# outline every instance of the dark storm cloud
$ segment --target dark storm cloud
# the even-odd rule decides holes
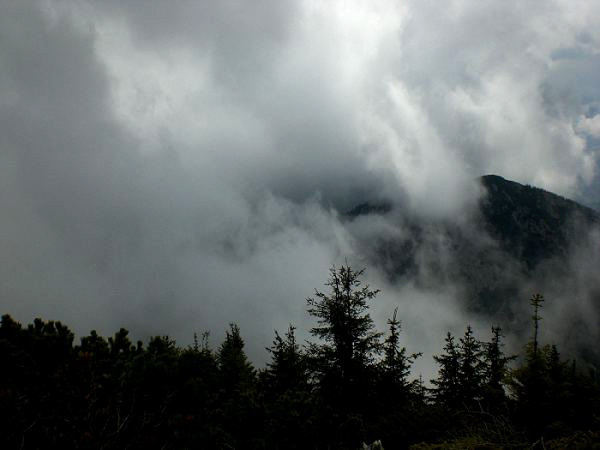
[[[392,201],[408,214],[433,220],[459,216],[477,200],[479,192],[473,181],[481,173],[495,172],[567,194],[591,196],[598,156],[589,144],[597,132],[597,59],[599,40],[594,5],[566,2],[547,4],[512,2],[449,3],[442,14],[436,2],[246,2],[116,2],[4,2],[0,5],[0,243],[0,290],[5,310],[26,321],[38,315],[77,324],[80,332],[96,326],[106,333],[125,325],[137,334],[168,333],[188,342],[193,332],[209,328],[218,335],[230,320],[239,321],[255,358],[260,358],[274,328],[284,328],[289,320],[307,325],[303,299],[324,282],[328,265],[345,259],[364,264],[360,241],[381,233],[404,233],[401,222],[346,223],[338,215],[364,201]],[[430,318],[434,329],[462,326],[465,312],[457,301],[461,286],[392,285],[373,270],[372,279],[389,289],[377,313],[382,320],[396,302],[405,302],[406,313],[415,320]]]

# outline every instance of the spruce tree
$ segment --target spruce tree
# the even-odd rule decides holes
[[[515,356],[506,356],[503,351],[502,332],[501,327],[491,326],[492,336],[490,342],[483,343],[483,353],[485,372],[483,392],[483,396],[487,407],[493,410],[500,409],[506,400],[506,395],[504,389],[504,382],[508,372],[508,364],[517,357]]]
[[[234,323],[230,323],[230,329],[226,331],[226,336],[217,353],[217,358],[221,380],[224,386],[228,388],[243,388],[254,381],[255,372],[244,351],[244,342],[241,336],[239,327]]]
[[[549,382],[553,385],[553,389],[559,390],[562,384],[565,380],[566,368],[566,364],[562,360],[559,352],[557,347],[554,343],[550,348],[547,355],[547,359]]]
[[[375,298],[379,290],[373,290],[367,285],[361,286],[361,280],[364,270],[355,271],[349,266],[342,266],[339,270],[333,266],[330,270],[330,277],[326,284],[330,289],[329,293],[315,290],[315,296],[307,299],[308,313],[317,319],[318,325],[311,329],[311,334],[321,340],[308,346],[318,377],[333,377],[345,387],[355,384],[361,380],[373,362],[375,356],[380,350],[380,333],[375,330],[374,323],[368,312],[369,301]]]
[[[464,335],[460,340],[459,347],[459,375],[460,395],[462,403],[468,407],[472,407],[475,403],[481,399],[481,393],[483,381],[483,366],[481,358],[482,353],[481,344],[475,337],[471,326],[468,325]]]
[[[317,325],[311,329],[311,334],[320,340],[308,344],[312,373],[317,384],[321,405],[319,422],[323,427],[322,434],[328,436],[328,445],[335,448],[355,448],[365,436],[365,415],[369,413],[369,401],[375,386],[375,358],[380,351],[381,345],[380,340],[381,334],[375,330],[374,323],[368,312],[369,301],[373,300],[379,291],[370,289],[369,285],[362,285],[361,277],[365,270],[356,271],[346,265],[337,269],[334,265],[330,270],[330,276],[325,285],[330,289],[327,293],[316,290],[314,296],[307,299],[308,313],[317,319]]]
[[[538,338],[539,332],[539,323],[542,318],[539,313],[544,298],[540,294],[536,294],[529,300],[533,310],[532,320],[533,324],[532,340],[527,345],[525,351],[526,356],[524,364],[512,371],[510,385],[518,405],[517,410],[518,415],[525,425],[529,433],[533,436],[542,432],[548,417],[548,412],[544,405],[548,390],[548,379],[547,362],[544,351],[540,351]]]
[[[244,341],[241,336],[239,327],[235,323],[231,323],[225,339],[219,348],[217,354],[220,390],[219,395],[220,415],[218,419],[226,431],[218,448],[259,448],[258,442],[263,438],[263,420],[260,399],[255,388],[256,374],[244,351]]]
[[[283,337],[276,330],[273,345],[266,350],[271,354],[271,361],[267,363],[267,367],[261,374],[261,378],[267,412],[267,447],[278,449],[302,449],[314,447],[314,437],[311,433],[311,418],[314,414],[311,399],[312,392],[308,377],[306,358],[296,340],[294,328],[291,324]]]
[[[542,319],[539,313],[539,309],[543,306],[542,304],[544,301],[544,297],[538,293],[532,296],[529,303],[534,307],[534,312],[532,316],[534,327],[534,331],[532,343],[533,345],[533,357],[537,357],[538,349],[538,339],[539,323]]]
[[[448,331],[445,340],[445,344],[442,354],[433,356],[436,363],[440,366],[437,378],[430,381],[435,386],[432,390],[434,398],[436,402],[450,408],[458,408],[461,403],[460,366],[460,356],[459,347],[455,340],[454,336]]]
[[[396,307],[392,316],[387,322],[389,329],[389,333],[384,342],[383,347],[383,358],[380,369],[381,375],[381,384],[382,390],[386,392],[386,400],[396,402],[407,396],[411,392],[412,384],[407,381],[410,374],[410,369],[416,358],[422,355],[422,353],[407,354],[406,348],[400,346],[400,340],[399,336],[401,329],[401,323],[397,318],[397,312],[398,308]]]
[[[290,325],[283,338],[275,330],[275,337],[272,346],[266,349],[271,355],[271,361],[267,363],[267,367],[264,374],[270,395],[279,395],[289,390],[304,389],[308,386],[308,378],[306,360],[295,337],[295,327]]]

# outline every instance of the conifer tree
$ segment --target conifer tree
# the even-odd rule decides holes
[[[399,336],[401,329],[401,323],[397,318],[397,312],[398,308],[396,307],[392,316],[387,322],[389,327],[389,333],[384,342],[383,347],[383,352],[384,356],[381,365],[382,388],[387,392],[387,400],[397,401],[400,396],[405,396],[411,391],[411,383],[407,382],[410,374],[410,369],[415,359],[422,355],[422,353],[407,354],[406,348],[400,346],[400,341]]]
[[[235,323],[231,323],[230,328],[226,333],[225,339],[218,350],[217,357],[222,384],[229,388],[241,387],[241,385],[245,385],[250,383],[254,380],[255,372],[244,351],[244,342],[241,336],[239,327]]]
[[[542,304],[544,301],[544,297],[537,292],[530,300],[530,304],[534,307],[534,312],[532,318],[534,326],[534,331],[532,343],[533,343],[533,358],[537,357],[538,349],[538,339],[539,323],[542,318],[539,314],[539,309],[543,306]]]
[[[455,408],[459,407],[461,400],[460,369],[460,356],[459,347],[455,340],[454,336],[448,331],[445,340],[445,344],[442,354],[433,356],[435,362],[440,366],[437,379],[430,380],[434,387],[432,391],[436,402],[451,408]]]
[[[262,439],[263,429],[263,418],[261,413],[262,409],[256,387],[256,374],[244,351],[244,341],[240,333],[240,328],[232,322],[224,340],[218,350],[217,355],[220,390],[218,400],[220,407],[219,412],[221,416],[217,419],[224,425],[228,432],[223,438],[223,442],[219,443],[218,448],[258,448],[257,442]]]
[[[416,399],[423,403],[426,401],[428,390],[425,386],[422,374],[420,372],[419,377],[415,382],[414,387],[414,392]]]
[[[355,271],[349,266],[342,266],[339,270],[333,266],[330,270],[330,277],[326,284],[331,290],[327,294],[316,289],[315,296],[307,299],[308,313],[317,319],[318,325],[311,329],[311,334],[322,341],[315,343],[310,343],[309,348],[318,376],[329,376],[337,379],[346,388],[360,380],[373,362],[375,355],[379,352],[381,334],[375,330],[374,323],[368,312],[368,301],[373,300],[380,290],[371,290],[368,285],[361,286],[361,280],[364,270]]]
[[[465,406],[470,407],[481,398],[481,392],[483,381],[483,366],[481,358],[482,353],[481,344],[475,337],[473,333],[472,327],[468,325],[464,335],[460,340],[459,347],[459,376],[460,394],[461,400]]]
[[[544,297],[536,293],[530,300],[530,304],[533,308],[532,320],[533,324],[533,332],[532,339],[527,345],[525,351],[526,355],[524,364],[512,371],[510,385],[518,405],[518,414],[522,421],[527,424],[528,431],[533,434],[541,433],[547,419],[548,411],[543,405],[547,396],[548,389],[547,362],[544,351],[540,351],[538,338],[539,332],[539,323],[542,319],[539,313]]]
[[[502,405],[506,399],[503,384],[508,371],[508,364],[517,357],[515,356],[506,356],[503,351],[502,332],[501,327],[491,326],[492,336],[490,342],[483,343],[483,354],[485,371],[483,395],[488,408],[496,409]]]
[[[261,374],[261,378],[267,410],[268,420],[267,432],[268,436],[268,448],[295,449],[301,449],[314,447],[314,438],[310,431],[310,420],[313,415],[311,396],[312,392],[309,384],[306,358],[296,340],[294,327],[290,325],[283,338],[276,330],[272,346],[266,350],[271,354],[271,359],[266,368]]]
[[[322,407],[319,412],[322,416],[317,420],[324,426],[322,433],[329,436],[327,445],[333,448],[355,448],[365,436],[365,415],[369,413],[370,399],[375,387],[376,373],[375,359],[381,348],[381,333],[376,331],[373,321],[368,312],[369,301],[373,300],[379,291],[370,289],[369,285],[362,285],[361,277],[365,270],[356,271],[347,265],[337,269],[334,265],[330,270],[330,276],[325,285],[331,290],[327,293],[316,290],[314,296],[307,299],[308,313],[317,319],[317,325],[311,329],[311,334],[320,340],[308,344],[308,352],[311,363],[311,371],[318,388],[319,399]]]
[[[547,359],[549,382],[553,385],[553,387],[558,389],[565,380],[566,368],[566,364],[561,359],[557,346],[554,343],[550,348],[548,352]]]
[[[271,355],[271,360],[267,365],[265,372],[265,378],[267,379],[268,389],[277,395],[291,389],[301,389],[306,387],[308,382],[306,361],[296,340],[295,333],[295,327],[290,325],[283,338],[275,330],[275,337],[272,346],[266,349]]]

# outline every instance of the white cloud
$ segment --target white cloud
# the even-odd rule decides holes
[[[600,137],[600,114],[590,117],[580,116],[577,126],[578,131],[582,132],[588,135],[595,137]]]
[[[48,1],[3,2],[0,7],[0,147],[2,192],[0,205],[10,218],[0,223],[0,241],[20,258],[0,264],[0,292],[23,317],[41,314],[81,320],[82,328],[101,320],[107,328],[126,317],[142,333],[178,330],[180,337],[190,336],[197,326],[221,329],[238,316],[255,339],[255,355],[271,340],[262,315],[297,320],[305,298],[326,276],[322,269],[346,256],[362,262],[355,235],[336,215],[364,201],[392,199],[425,217],[454,217],[476,198],[473,179],[491,172],[573,196],[596,179],[597,154],[589,149],[585,137],[599,137],[600,3],[581,1],[422,1],[364,1],[148,2],[142,9],[130,2]],[[428,309],[442,302],[432,293]]]

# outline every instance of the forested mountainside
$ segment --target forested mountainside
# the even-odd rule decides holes
[[[525,263],[528,268],[533,268],[543,260],[558,256],[566,257],[572,244],[583,234],[589,232],[590,228],[600,224],[600,217],[597,212],[573,201],[535,187],[520,184],[495,175],[488,175],[481,178],[482,185],[486,188],[486,195],[481,203],[481,212],[489,232],[500,241],[504,250],[515,258]]]
[[[370,253],[375,262],[385,267],[390,277],[410,277],[418,274],[419,264],[434,263],[421,255],[421,250],[443,250],[436,253],[442,256],[449,252],[460,258],[461,264],[455,264],[455,271],[450,267],[444,267],[442,273],[449,271],[456,275],[461,273],[464,278],[470,279],[477,268],[498,266],[501,259],[509,260],[504,265],[518,266],[520,270],[532,273],[537,266],[554,258],[567,258],[573,247],[600,225],[600,214],[595,210],[545,190],[511,181],[496,175],[485,175],[479,181],[485,190],[476,211],[467,211],[469,220],[458,225],[453,221],[444,220],[440,221],[404,216],[402,211],[397,211],[391,202],[361,203],[346,213],[350,220],[365,216],[376,215],[389,217],[390,222],[395,222],[405,232],[394,240],[385,235],[374,241]],[[442,238],[437,249],[432,249],[428,238],[433,235]],[[485,281],[486,285],[493,284],[493,272]]]
[[[401,329],[402,312],[396,309],[385,324],[375,323],[368,312],[379,291],[361,283],[363,272],[344,266],[331,269],[325,288],[307,299],[307,310],[314,320],[310,342],[298,343],[293,325],[283,334],[275,333],[267,366],[257,370],[245,355],[243,336],[237,324],[231,324],[222,343],[213,349],[206,334],[187,347],[179,347],[167,336],[155,336],[147,343],[132,343],[125,328],[107,339],[93,331],[76,343],[72,331],[60,322],[37,320],[25,327],[5,314],[0,322],[0,444],[1,448],[162,449],[202,448],[211,449],[364,449],[363,442],[373,442],[372,449],[589,449],[600,444],[600,383],[596,372],[579,367],[569,354],[561,354],[559,347],[541,339],[545,301],[538,293],[530,297],[530,339],[523,344],[519,358],[505,351],[501,327],[491,326],[489,336],[477,336],[468,324],[460,337],[448,333],[434,359],[439,371],[430,381],[410,371],[415,360],[423,355],[407,353]]]
[[[544,190],[510,181],[496,175],[488,175],[480,178],[483,194],[476,208],[465,210],[464,217],[440,220],[410,216],[392,202],[362,203],[345,215],[350,222],[382,220],[396,231],[360,241],[361,250],[370,264],[383,270],[394,283],[410,282],[425,289],[455,290],[469,310],[485,319],[502,320],[511,332],[523,333],[527,326],[522,314],[524,301],[532,290],[542,290],[556,302],[556,310],[552,311],[550,320],[560,316],[556,334],[564,344],[588,359],[600,362],[600,351],[589,343],[599,338],[597,323],[600,316],[600,284],[595,269],[600,263],[600,215],[594,210]]]

